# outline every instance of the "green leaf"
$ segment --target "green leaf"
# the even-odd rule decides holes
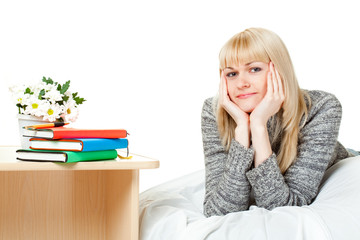
[[[84,98],[76,97],[75,96],[74,100],[78,106],[79,105],[81,104],[85,101],[86,101]]]
[[[63,94],[69,89],[70,85],[70,80],[69,80],[64,84],[63,84],[61,88],[60,93]]]
[[[85,101],[87,101],[85,99],[78,96],[77,97],[78,93],[79,92],[74,92],[76,93],[72,93],[72,96],[77,105],[81,104]]]
[[[62,98],[64,102],[68,101],[69,100],[69,96],[64,95]]]
[[[21,109],[25,109],[24,110],[26,109],[26,105],[22,105],[19,103],[16,104],[16,105],[18,108],[18,113],[21,114]]]
[[[30,94],[31,95],[35,93],[30,91],[32,90],[29,88],[27,88],[24,93],[26,94]]]
[[[42,100],[44,95],[45,95],[45,89],[42,89],[39,94],[38,99],[41,100]]]
[[[53,80],[49,77],[50,78],[46,79],[45,75],[42,80],[44,82],[47,84],[52,84],[50,85],[54,84]]]

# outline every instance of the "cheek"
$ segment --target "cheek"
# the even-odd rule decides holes
[[[263,77],[256,82],[258,83],[256,87],[259,92],[261,92],[261,93],[264,97],[267,91],[267,77],[265,77],[267,76]]]
[[[264,98],[265,94],[266,96],[267,90],[267,84],[265,83],[261,88],[261,92]]]
[[[228,86],[228,92],[231,99],[231,100],[235,100],[235,94],[236,86],[233,81],[228,81],[227,88]]]

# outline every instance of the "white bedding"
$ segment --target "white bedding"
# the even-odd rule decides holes
[[[150,189],[140,194],[140,240],[175,240],[179,239],[190,240],[198,240],[205,239],[210,240],[255,239],[293,240],[300,239],[314,239],[318,240],[327,239],[341,240],[354,239],[360,239],[360,156],[340,161],[329,169],[326,173],[318,195],[314,202],[310,206],[296,207],[282,207],[276,208],[271,211],[253,206],[248,211],[233,213],[223,216],[214,216],[206,219],[202,212],[202,205],[204,197],[204,171],[202,170]]]

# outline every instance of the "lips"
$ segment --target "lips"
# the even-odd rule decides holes
[[[243,99],[245,99],[255,95],[257,93],[255,92],[253,93],[248,93],[237,95],[236,98]]]

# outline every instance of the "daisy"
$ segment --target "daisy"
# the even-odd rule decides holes
[[[49,101],[54,104],[57,101],[61,101],[63,96],[56,88],[57,87],[54,87],[52,88],[48,91],[45,93],[44,98],[49,100],[47,101]]]
[[[24,102],[28,96],[25,92],[26,87],[23,83],[22,85],[18,85],[10,86],[9,89],[11,93],[12,91],[12,95],[13,101],[17,104],[25,105],[24,104]]]
[[[79,110],[78,110],[76,102],[72,99],[70,99],[70,100],[64,103],[64,113],[61,117],[66,121],[64,122],[75,122],[78,116]]]
[[[25,101],[27,106],[24,112],[24,114],[32,115],[35,116],[39,117],[43,114],[42,113],[41,107],[42,101],[38,99],[37,95],[32,95]]]
[[[43,120],[47,120],[51,122],[53,122],[60,118],[60,116],[62,112],[62,108],[59,104],[55,103],[56,104],[45,103],[45,104],[43,103],[41,107],[41,115],[43,116]]]

